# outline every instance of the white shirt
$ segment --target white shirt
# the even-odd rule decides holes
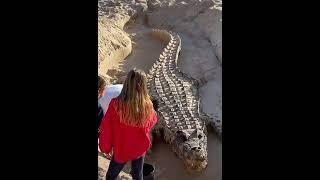
[[[104,95],[99,99],[99,103],[100,103],[104,113],[105,114],[108,108],[109,104],[111,100],[112,99],[116,97],[121,93],[123,86],[122,84],[117,84],[115,85],[110,85],[106,87]]]

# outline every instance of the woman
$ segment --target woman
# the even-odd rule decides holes
[[[123,88],[119,96],[111,100],[109,107],[102,121],[100,128],[99,146],[101,151],[107,154],[113,151],[113,155],[106,177],[107,180],[114,180],[127,162],[131,161],[132,165],[131,174],[134,180],[139,180],[143,179],[143,171],[144,157],[151,144],[149,134],[151,129],[157,121],[153,106],[147,91],[146,76],[144,72],[140,70],[133,69],[128,74],[123,86]]]

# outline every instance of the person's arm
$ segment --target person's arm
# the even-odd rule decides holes
[[[111,152],[112,148],[112,118],[114,117],[115,113],[114,106],[113,108],[113,103],[111,102],[109,107],[105,115],[102,120],[100,128],[99,137],[99,147],[101,151],[102,152],[107,154]]]
[[[148,132],[151,131],[152,127],[157,123],[157,117],[155,111],[153,113],[150,121],[146,127],[146,128]]]

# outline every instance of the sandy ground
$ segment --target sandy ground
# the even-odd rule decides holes
[[[221,88],[221,84],[218,83],[214,80],[210,80],[212,81],[208,81],[205,85],[200,88],[200,94],[206,98],[202,98],[202,104],[204,104],[203,109],[204,112],[212,114],[217,114],[222,117],[222,111],[217,105],[217,103],[221,103],[221,94],[222,89]],[[215,107],[217,108],[212,108]]]
[[[122,71],[126,72],[130,71],[133,67],[144,70],[147,74],[148,71],[156,61],[159,57],[160,54],[165,46],[165,45],[161,43],[150,35],[151,29],[148,28],[143,25],[137,23],[135,24],[128,24],[126,27],[125,31],[129,34],[133,44],[132,46],[133,48],[132,52],[125,60],[121,62],[120,67]]]

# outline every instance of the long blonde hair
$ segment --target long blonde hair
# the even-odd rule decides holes
[[[140,127],[145,125],[150,118],[153,112],[153,107],[152,103],[148,94],[146,74],[142,70],[138,70],[134,68],[134,69],[129,72],[124,83],[123,88],[119,96],[117,97],[118,101],[116,108],[119,114],[120,118],[120,122],[121,122],[127,125]]]

